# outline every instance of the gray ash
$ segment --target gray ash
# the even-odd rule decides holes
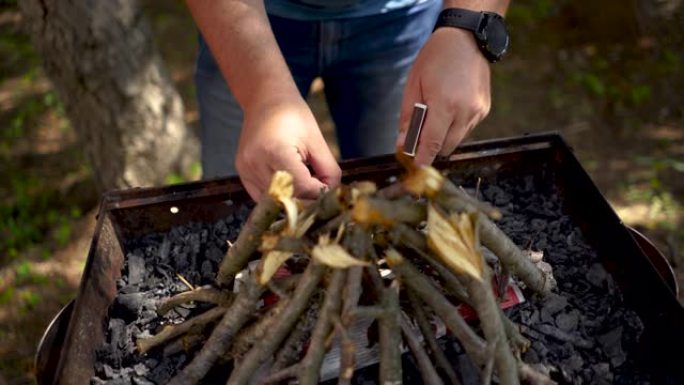
[[[532,348],[523,355],[524,360],[562,384],[649,384],[649,376],[640,371],[633,354],[643,327],[637,315],[627,307],[614,281],[601,265],[596,253],[585,241],[579,229],[563,211],[560,195],[554,190],[553,176],[541,174],[499,179],[493,184],[482,184],[482,198],[494,204],[503,211],[504,216],[499,225],[519,246],[543,251],[545,260],[551,264],[559,286],[549,297],[540,299],[527,292],[527,301],[508,310],[508,316],[522,325],[524,335],[532,341]],[[204,311],[207,307],[200,305],[184,305],[173,310],[163,317],[157,316],[156,305],[163,299],[187,289],[175,273],[179,273],[194,286],[212,284],[219,264],[227,248],[226,240],[234,240],[249,211],[249,206],[238,207],[234,215],[212,224],[194,223],[174,228],[167,233],[154,233],[124,246],[128,252],[121,278],[118,283],[119,294],[110,308],[106,342],[97,350],[97,361],[92,384],[164,384],[192,358],[193,350],[164,355],[163,349],[156,349],[143,356],[135,351],[135,340],[139,337],[157,333],[164,324],[180,322]],[[479,383],[479,375],[457,342],[448,337],[439,340],[466,384]],[[355,372],[353,383],[358,384],[377,383],[377,364]],[[403,356],[405,384],[422,382],[409,353]],[[224,384],[230,367],[215,369],[203,383],[210,384]],[[454,181],[465,186],[474,186],[473,181],[453,177]]]

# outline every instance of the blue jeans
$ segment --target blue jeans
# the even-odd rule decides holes
[[[409,8],[366,17],[317,21],[301,21],[269,16],[270,22],[280,48],[292,73],[300,93],[305,97],[313,80],[319,76],[323,79],[326,98],[335,126],[342,159],[393,153],[397,134],[401,100],[409,69],[419,50],[429,37],[441,7],[441,1],[432,1],[430,5],[414,12]],[[200,114],[203,178],[235,174],[235,156],[243,117],[241,109],[228,88],[205,42],[200,35],[195,77]]]

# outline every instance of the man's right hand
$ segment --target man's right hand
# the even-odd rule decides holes
[[[295,196],[305,199],[314,199],[319,196],[321,190],[334,187],[340,182],[341,171],[326,142],[310,109],[303,99],[293,100],[253,104],[246,110],[236,159],[236,168],[245,187],[252,198],[257,201],[267,189],[272,175],[277,170],[289,171],[294,177]],[[313,176],[306,165],[310,165],[315,175]]]

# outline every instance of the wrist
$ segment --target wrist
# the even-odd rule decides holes
[[[244,100],[240,103],[245,115],[262,114],[266,111],[280,110],[284,110],[296,108],[301,108],[301,105],[306,103],[294,84],[290,87],[286,86],[275,87],[271,86],[261,90],[257,88]]]

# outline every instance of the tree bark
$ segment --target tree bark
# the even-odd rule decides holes
[[[20,0],[20,6],[26,26],[36,49],[42,56],[45,70],[63,103],[69,120],[77,133],[91,164],[98,187],[102,190],[161,184],[169,173],[178,170],[185,151],[184,144],[189,137],[184,120],[182,103],[162,65],[162,61],[153,43],[149,26],[137,0],[64,0],[56,1],[34,0]]]

